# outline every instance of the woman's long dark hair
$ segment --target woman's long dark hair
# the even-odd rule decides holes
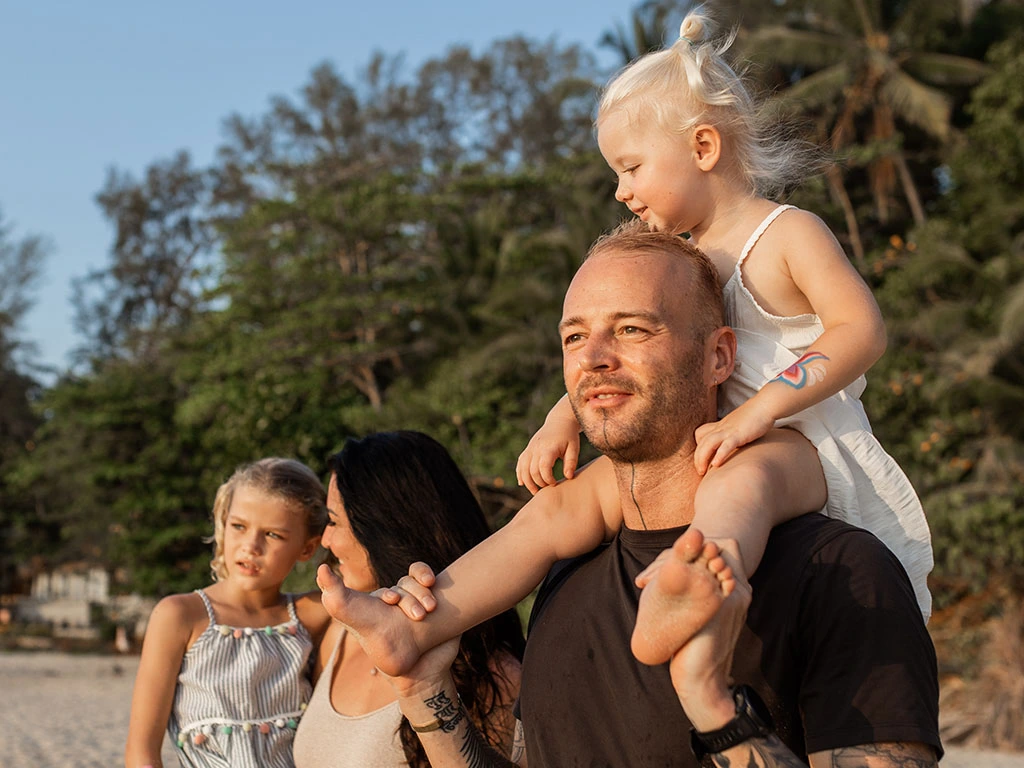
[[[334,476],[354,536],[367,551],[370,566],[379,586],[392,586],[407,573],[410,564],[421,560],[439,572],[491,533],[478,502],[456,464],[441,443],[422,433],[411,431],[380,432],[361,439],[349,439],[341,451],[328,459],[328,467]],[[459,654],[452,667],[453,678],[468,714],[488,742],[498,747],[508,739],[489,719],[506,688],[500,671],[505,653],[521,661],[525,643],[517,614],[511,609],[463,634]],[[409,766],[428,768],[429,763],[417,736],[403,717],[399,732]]]

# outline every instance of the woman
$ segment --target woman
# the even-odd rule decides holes
[[[375,434],[360,440],[348,440],[342,451],[329,459],[330,478],[327,501],[330,517],[321,541],[347,587],[368,592],[396,583],[417,560],[446,566],[490,534],[481,510],[465,479],[443,446],[422,433],[404,431]],[[429,764],[416,735],[401,715],[393,689],[341,623],[333,621],[320,645],[315,666],[316,686],[295,738],[294,753],[296,768],[400,766],[426,768]],[[510,710],[519,689],[519,665],[524,645],[519,618],[510,610],[464,634],[452,672],[465,709],[491,744],[508,754],[514,720]]]

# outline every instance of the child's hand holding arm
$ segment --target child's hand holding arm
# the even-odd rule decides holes
[[[542,427],[531,439],[517,462],[516,473],[518,483],[527,487],[531,494],[536,494],[542,487],[555,485],[554,466],[559,457],[563,460],[563,473],[566,479],[573,479],[576,470],[580,451],[580,428],[566,395],[562,397],[550,411]]]
[[[777,421],[813,406],[845,388],[868,370],[884,352],[886,345],[885,327],[879,309],[869,288],[850,263],[832,234],[815,215],[795,210],[786,216],[789,220],[783,233],[787,244],[780,263],[796,292],[801,294],[822,323],[824,331],[799,360],[765,385],[756,395],[719,421],[703,425],[696,432],[695,465],[702,474],[712,467],[720,466],[738,448],[764,435]]]

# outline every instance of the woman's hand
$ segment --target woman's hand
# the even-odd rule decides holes
[[[425,695],[444,687],[450,680],[450,668],[459,651],[461,636],[447,641],[424,653],[407,673],[397,676],[385,676],[400,699],[420,699]]]

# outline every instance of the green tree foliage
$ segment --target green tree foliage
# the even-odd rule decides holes
[[[896,4],[873,0],[801,3],[786,13],[783,23],[765,25],[745,36],[741,46],[743,55],[779,66],[790,83],[777,94],[778,103],[816,121],[818,135],[847,165],[867,171],[861,188],[870,194],[871,209],[859,205],[841,168],[833,168],[828,175],[832,195],[842,207],[851,250],[858,265],[863,266],[865,249],[860,228],[870,213],[884,231],[893,223],[894,192],[898,186],[914,224],[922,225],[926,217],[919,179],[929,180],[935,157],[932,147],[945,145],[951,137],[953,101],[948,88],[978,83],[986,69],[980,61],[936,51],[937,32],[952,28],[959,12],[955,3],[915,0]],[[915,152],[909,155],[904,145],[911,135]],[[910,163],[916,153],[920,159],[916,175]]]
[[[869,405],[878,432],[884,434],[922,493],[936,540],[936,581],[945,587],[947,597],[980,585],[993,573],[1020,583],[1024,538],[1019,520],[1024,484],[1024,319],[1024,220],[1019,191],[1024,168],[1024,145],[1015,127],[1024,116],[1024,42],[1015,38],[992,47],[989,58],[992,73],[974,90],[967,112],[972,119],[950,161],[951,189],[937,207],[938,215],[914,232],[908,244],[896,238],[876,255],[875,270],[882,278],[877,295],[890,325],[890,351],[875,370],[878,386]]]
[[[216,487],[237,464],[267,455],[292,455],[321,470],[324,458],[348,437],[387,427],[421,427],[445,439],[470,473],[481,478],[498,514],[519,503],[499,486],[511,479],[516,451],[560,392],[556,325],[561,295],[586,247],[614,215],[608,174],[594,148],[591,125],[596,75],[589,54],[516,38],[497,43],[481,56],[457,47],[406,77],[398,60],[376,55],[356,88],[326,64],[317,68],[297,99],[275,98],[268,113],[256,119],[228,118],[229,139],[213,168],[196,170],[184,153],[150,167],[141,182],[112,171],[98,201],[116,229],[110,265],[80,281],[79,320],[91,341],[81,352],[91,365],[47,392],[41,406],[48,419],[38,432],[39,448],[13,473],[22,489],[57,488],[40,497],[37,517],[57,532],[46,552],[51,558],[101,558],[128,573],[132,587],[160,593],[206,580],[208,509]]]
[[[5,223],[0,211],[0,299],[0,590],[6,591],[12,581],[19,548],[34,546],[43,536],[34,520],[32,498],[9,485],[6,477],[13,464],[33,448],[33,434],[39,421],[30,404],[40,388],[33,374],[33,346],[21,337],[20,325],[33,302],[33,291],[41,272],[48,248],[41,238],[32,235],[16,241],[12,236],[12,228]]]
[[[445,442],[498,521],[525,498],[512,486],[515,458],[562,390],[557,325],[563,292],[591,240],[620,218],[611,175],[596,150],[591,123],[601,76],[586,50],[512,38],[478,54],[459,46],[407,73],[400,59],[377,54],[352,83],[325,63],[293,98],[279,97],[257,118],[228,117],[227,140],[210,168],[195,168],[184,153],[154,164],[139,181],[113,171],[97,200],[116,229],[109,265],[80,281],[79,319],[90,340],[81,353],[89,364],[56,383],[39,400],[33,450],[5,460],[3,493],[19,493],[32,524],[48,534],[23,551],[52,559],[97,558],[124,570],[130,587],[157,594],[201,584],[207,579],[209,510],[217,486],[240,463],[269,455],[294,456],[318,470],[347,437],[390,428],[420,428]],[[890,326],[890,351],[870,374],[866,404],[877,432],[920,490],[936,536],[937,583],[948,594],[973,587],[993,568],[1020,578],[1022,538],[1013,521],[1024,483],[1021,249],[1021,43],[986,44],[979,26],[964,29],[952,3],[790,2],[771,5],[735,0],[717,9],[744,9],[743,51],[761,52],[753,70],[784,77],[806,112],[863,159],[837,185],[818,178],[797,191],[798,202],[835,222],[870,219],[862,238],[863,264]],[[643,3],[636,9],[633,39],[621,28],[608,39],[625,51],[681,20],[686,3]],[[927,220],[901,207],[884,227],[873,214],[905,160]],[[986,76],[961,114],[952,110],[969,88],[951,83],[951,72],[976,76],[984,66],[952,58],[962,36],[976,51],[991,48]]]

